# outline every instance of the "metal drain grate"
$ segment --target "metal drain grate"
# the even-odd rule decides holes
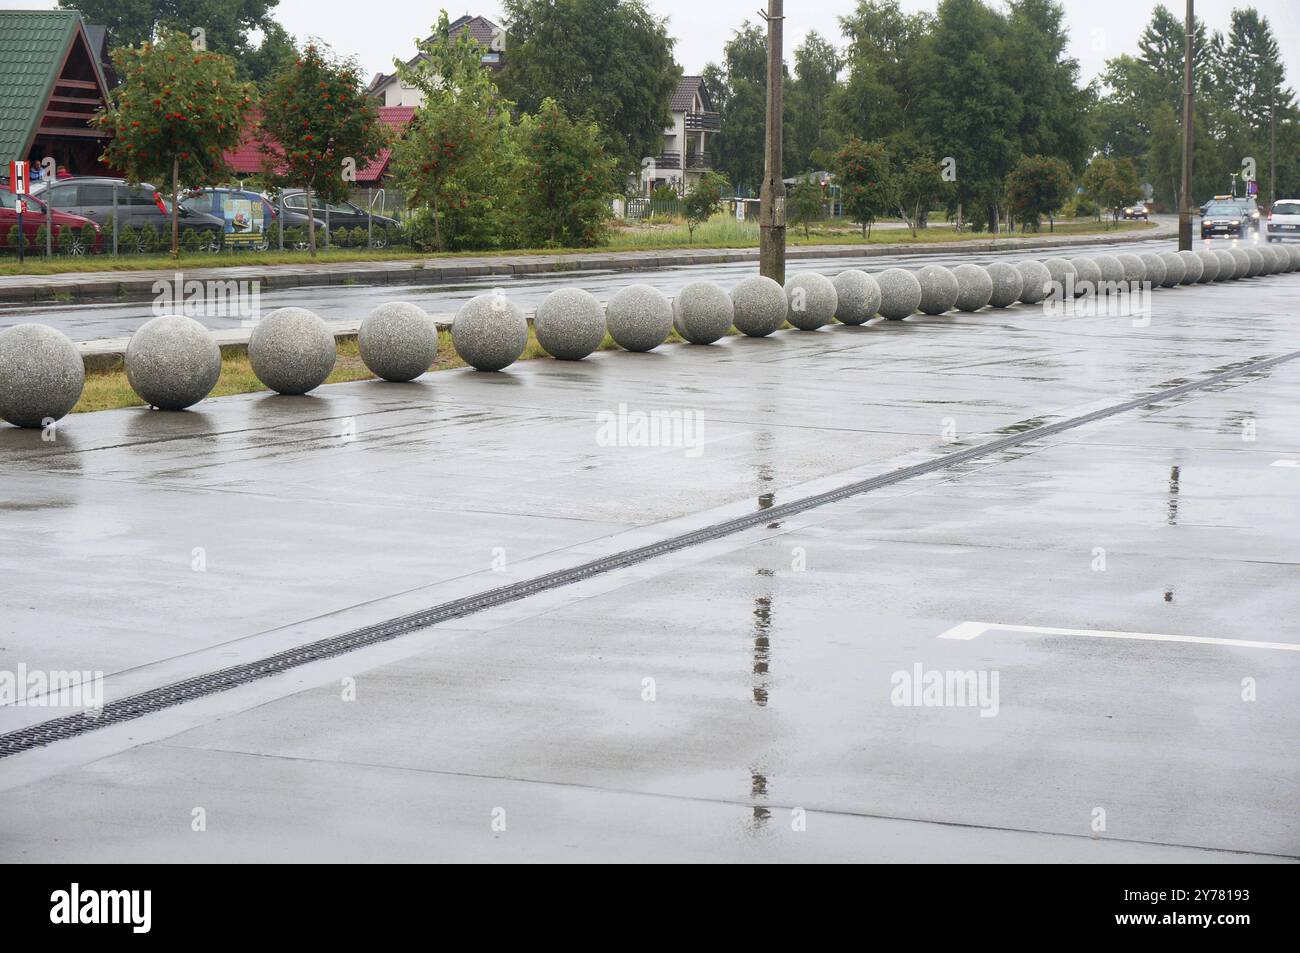
[[[1083,415],[1038,427],[801,499],[761,510],[648,545],[607,556],[568,569],[560,570],[307,644],[254,661],[203,674],[108,703],[96,717],[81,713],[64,716],[0,735],[0,759],[224,691],[407,634],[675,552],[939,470],[950,468],[997,452],[1266,369],[1300,357],[1300,350],[1279,356],[1243,362],[1205,377]]]

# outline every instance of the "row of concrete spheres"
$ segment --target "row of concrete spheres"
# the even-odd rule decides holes
[[[918,312],[931,315],[1039,303],[1049,296],[1126,293],[1133,286],[1170,287],[1300,270],[1300,246],[1249,246],[1224,249],[1030,260],[1014,264],[926,266],[915,272],[891,267],[873,275],[851,268],[830,279],[811,271],[792,276],[784,286],[760,275],[744,279],[730,291],[708,281],[689,283],[671,300],[656,288],[639,283],[622,289],[604,306],[584,289],[568,288],[551,293],[535,311],[534,330],[540,346],[556,359],[581,360],[597,350],[607,334],[623,349],[643,353],[663,344],[674,329],[689,344],[714,344],[733,328],[749,336],[767,336],[788,323],[799,330],[815,330],[834,321],[857,326],[877,316],[898,321]],[[65,416],[77,403],[84,387],[84,365],[76,346],[55,328],[27,323],[0,331],[0,418],[21,427],[42,427]],[[221,373],[221,351],[211,332],[190,317],[164,314],[145,323],[130,339],[124,361],[129,384],[145,403],[161,410],[180,410],[199,402],[211,392]],[[322,319],[308,309],[289,307],[271,311],[254,328],[247,347],[251,370],[266,387],[285,395],[307,394],[325,382],[336,364],[336,340]],[[357,338],[362,361],[380,379],[403,383],[424,374],[438,357],[439,335],[434,319],[413,303],[393,302],[380,305],[361,324]],[[459,309],[451,328],[452,345],[465,363],[483,372],[503,369],[521,357],[528,343],[528,322],[522,310],[499,291],[472,298]]]

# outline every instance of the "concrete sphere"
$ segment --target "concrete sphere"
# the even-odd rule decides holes
[[[598,300],[587,291],[577,288],[563,288],[552,293],[537,307],[534,317],[534,330],[538,343],[551,356],[560,360],[580,360],[595,352],[605,338],[606,324],[604,311]]]
[[[1187,263],[1179,256],[1177,251],[1165,251],[1160,256],[1161,263],[1165,265],[1165,280],[1160,283],[1166,287],[1173,287],[1183,280],[1187,273]]]
[[[1042,263],[1034,260],[1024,260],[1015,266],[1022,276],[1023,285],[1019,299],[1024,304],[1035,304],[1043,300],[1048,292],[1047,286],[1051,279],[1050,272]]]
[[[755,337],[767,336],[780,328],[785,322],[788,305],[783,287],[772,279],[764,276],[753,276],[743,280],[734,287],[731,293],[734,311],[733,324],[743,334]]]
[[[817,273],[807,272],[795,275],[786,281],[785,290],[788,303],[787,321],[799,330],[815,330],[830,322],[834,317],[838,304],[836,289],[832,281]]]
[[[77,348],[65,335],[47,325],[21,324],[0,331],[0,418],[18,427],[41,428],[45,419],[60,420],[75,406],[82,392],[85,378],[83,361]]]
[[[1286,246],[1291,262],[1292,271],[1300,270],[1300,244],[1295,245]]]
[[[1220,249],[1213,251],[1221,265],[1218,281],[1235,280],[1241,276],[1237,272],[1243,265],[1230,250]]]
[[[1252,246],[1245,249],[1250,261],[1250,267],[1247,277],[1255,277],[1260,276],[1265,273],[1266,262],[1262,252],[1257,248]]]
[[[1134,254],[1128,253],[1120,253],[1115,256],[1123,268],[1124,276],[1122,280],[1130,286],[1134,283],[1140,283],[1146,279],[1146,268],[1141,258]]]
[[[393,382],[405,382],[413,380],[426,372],[436,359],[439,341],[436,323],[421,307],[408,302],[390,302],[379,305],[363,320],[358,333],[358,345],[361,358],[368,369],[381,379]]]
[[[688,284],[673,299],[674,327],[682,338],[689,343],[703,345],[712,344],[724,336],[731,327],[734,316],[734,308],[729,294],[719,285],[713,282],[701,281]]]
[[[881,292],[876,280],[866,273],[856,269],[849,269],[839,273],[832,281],[837,297],[836,319],[843,324],[852,326],[861,325],[875,316],[879,310],[881,302]]]
[[[1145,279],[1151,283],[1152,288],[1163,287],[1172,287],[1177,284],[1181,277],[1183,269],[1176,264],[1166,261],[1163,255],[1152,253],[1144,253],[1139,255],[1145,267]]]
[[[1281,251],[1268,244],[1260,246],[1260,251],[1264,254],[1268,268],[1268,274],[1277,274],[1289,269],[1289,255]]]
[[[515,362],[522,354],[528,342],[528,323],[523,311],[503,294],[496,292],[477,296],[466,302],[458,311],[452,323],[451,339],[457,353],[465,363],[478,370],[487,372],[501,370]]]
[[[606,304],[606,319],[609,332],[614,341],[626,350],[636,352],[649,351],[663,343],[673,329],[673,307],[667,298],[657,289],[645,284],[635,284],[622,289]]]
[[[878,273],[875,277],[881,292],[880,314],[885,318],[891,320],[901,320],[916,312],[921,303],[922,291],[920,283],[912,272],[899,268],[890,268]]]
[[[1216,252],[1210,250],[1202,249],[1194,252],[1201,261],[1203,268],[1201,282],[1206,283],[1213,282],[1219,279],[1222,265]]]
[[[1287,273],[1293,270],[1293,266],[1290,255],[1287,249],[1280,244],[1271,246],[1278,264],[1277,269],[1279,273]]]
[[[211,333],[199,322],[183,315],[164,315],[152,319],[135,331],[129,342],[124,362],[130,387],[148,404],[161,410],[181,410],[200,401],[209,394],[219,378],[221,370],[221,351]]]
[[[922,289],[922,299],[919,306],[921,312],[930,315],[939,315],[953,309],[960,290],[956,277],[945,266],[931,265],[921,268],[915,275]]]
[[[1194,251],[1184,250],[1172,254],[1179,258],[1184,266],[1184,271],[1179,283],[1185,285],[1193,285],[1201,282],[1203,277],[1204,265],[1200,257]]]
[[[966,312],[978,311],[989,304],[993,293],[993,281],[985,269],[977,265],[965,263],[951,269],[958,283],[959,291],[955,306],[959,310]]]
[[[1015,266],[1002,262],[994,262],[984,268],[991,278],[993,289],[989,304],[995,308],[1005,308],[1019,300],[1024,286],[1024,279],[1021,273]]]
[[[1122,283],[1125,279],[1125,271],[1123,263],[1114,255],[1098,255],[1093,259],[1101,271],[1101,282],[1105,284]]]
[[[307,393],[321,385],[333,370],[337,355],[335,340],[321,318],[313,312],[304,308],[286,307],[269,312],[254,328],[248,344],[248,358],[253,371],[260,381],[273,390],[285,395],[298,395]]]
[[[1234,279],[1241,279],[1249,276],[1253,264],[1249,255],[1245,249],[1241,248],[1232,248],[1227,251],[1232,257],[1234,261]]]
[[[1076,296],[1081,296],[1086,293],[1097,294],[1098,286],[1102,279],[1102,271],[1095,259],[1080,256],[1071,260],[1076,272]]]
[[[1249,248],[1247,253],[1258,253],[1260,260],[1258,275],[1265,276],[1273,273],[1275,264],[1271,251],[1267,245],[1260,245]]]
[[[1042,261],[1043,266],[1048,270],[1050,283],[1054,283],[1054,287],[1049,289],[1048,296],[1054,296],[1056,300],[1063,300],[1068,297],[1074,297],[1073,287],[1078,280],[1077,272],[1072,263],[1064,258],[1054,257]]]

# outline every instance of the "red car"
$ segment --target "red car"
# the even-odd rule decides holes
[[[88,218],[55,210],[53,214],[53,230],[52,239],[56,249],[75,255],[85,254],[102,249],[102,234],[100,228]],[[37,232],[40,227],[47,224],[47,208],[41,200],[27,196],[23,219],[23,230],[27,254],[44,255],[44,247],[36,247]],[[16,201],[18,197],[6,190],[0,190],[0,235],[8,235],[17,223]],[[95,237],[93,243],[88,244],[84,239],[82,229],[88,225],[92,227]],[[59,244],[60,234],[66,228],[73,232],[66,247]]]

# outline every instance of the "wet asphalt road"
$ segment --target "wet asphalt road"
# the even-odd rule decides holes
[[[526,311],[534,308],[553,291],[578,284],[604,301],[630,283],[648,283],[671,295],[692,281],[711,280],[728,287],[756,272],[755,262],[703,265],[638,271],[575,271],[550,274],[484,277],[453,284],[299,287],[261,293],[260,302],[263,313],[282,306],[308,307],[327,321],[358,321],[377,305],[388,301],[410,300],[433,314],[453,314],[467,299],[501,286]],[[154,315],[150,302],[115,303],[48,303],[40,306],[0,304],[0,328],[28,322],[49,324],[77,341],[126,337]],[[811,269],[831,276],[846,268],[859,267],[872,272],[895,266],[916,268],[928,264],[986,263],[996,259],[1019,260],[1030,256],[1022,249],[1006,252],[951,255],[902,254],[878,257],[806,259],[790,261],[789,274]],[[1171,240],[1166,237],[1147,242],[1073,246],[1039,250],[1035,257],[1103,253],[1104,248],[1122,248],[1130,251],[1169,250]],[[204,324],[215,330],[241,327],[241,318],[200,317]]]
[[[1300,689],[1300,359],[857,496],[0,762],[0,860],[825,860],[1274,861],[1300,857]],[[743,515],[1299,348],[1299,273],[1156,292],[1149,324],[1121,316],[1050,318],[1034,307],[660,348],[649,355],[606,351],[578,364],[531,360],[499,374],[445,371],[409,385],[337,384],[300,399],[254,394],[209,401],[182,415],[129,409],[67,419],[52,445],[35,433],[0,429],[0,597],[4,658],[37,669],[104,670],[110,700]],[[917,672],[997,674],[997,693],[931,706],[901,687]],[[621,413],[699,414],[677,446],[647,447],[607,424]],[[0,733],[50,718],[50,709],[0,707]],[[202,836],[189,830],[196,804],[210,819]]]

